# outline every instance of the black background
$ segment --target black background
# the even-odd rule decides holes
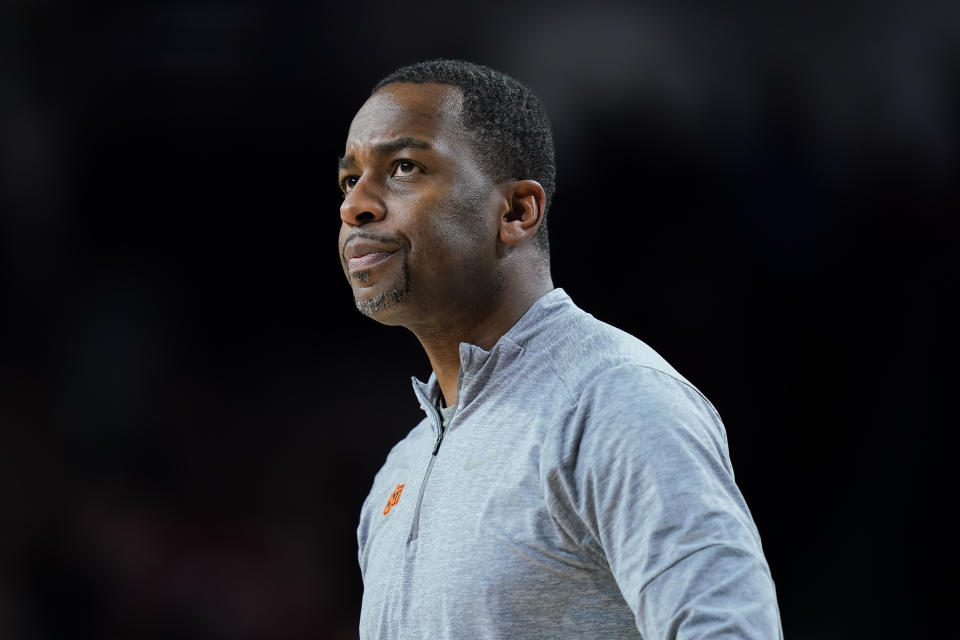
[[[0,328],[0,635],[5,638],[353,638],[362,594],[354,547],[359,504],[390,447],[420,418],[408,377],[430,373],[414,337],[357,315],[336,256],[339,196],[333,176],[350,120],[376,81],[401,64],[434,57],[462,57],[509,72],[539,93],[554,119],[559,189],[550,216],[554,279],[583,309],[648,341],[711,399],[726,422],[737,477],[761,532],[789,638],[921,637],[934,631],[949,606],[954,537],[949,440],[954,404],[949,309],[956,292],[954,236],[960,97],[960,14],[952,3],[842,3],[816,10],[807,3],[694,5],[602,3],[363,4],[212,2],[75,4],[8,0],[0,10],[0,192],[3,307]]]

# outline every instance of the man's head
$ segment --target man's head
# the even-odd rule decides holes
[[[443,83],[459,88],[463,97],[461,116],[461,124],[472,136],[472,142],[486,169],[495,181],[510,179],[529,179],[537,181],[543,187],[546,198],[544,209],[548,211],[555,189],[556,170],[554,146],[550,122],[542,103],[530,89],[511,77],[488,67],[460,60],[432,60],[402,67],[387,76],[374,86],[373,93],[392,83]],[[535,238],[545,255],[549,254],[547,227],[545,218]]]
[[[530,91],[508,76],[484,67],[460,61],[432,61],[401,68],[378,83],[352,123],[338,177],[344,193],[340,239],[342,261],[360,311],[388,324],[409,324],[410,313],[399,313],[397,306],[426,315],[445,304],[452,314],[472,299],[478,303],[509,283],[512,270],[534,268],[544,275],[549,273],[548,247],[544,217],[554,189],[554,152],[549,123],[542,105]]]

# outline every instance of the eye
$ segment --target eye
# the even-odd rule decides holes
[[[401,159],[396,162],[393,170],[392,177],[403,177],[413,175],[419,168],[416,164],[409,160]]]
[[[359,179],[359,176],[354,175],[350,175],[343,178],[340,182],[340,187],[341,191],[345,194],[349,192],[356,184]]]

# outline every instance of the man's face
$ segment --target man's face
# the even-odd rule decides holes
[[[448,85],[397,83],[382,88],[363,105],[351,124],[338,178],[344,192],[339,239],[342,266],[353,291],[358,310],[384,323],[409,325],[424,317],[461,308],[474,291],[496,280],[497,216],[493,207],[492,182],[474,159],[472,143],[460,122],[461,91]]]

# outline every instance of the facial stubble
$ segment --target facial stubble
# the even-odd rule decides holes
[[[403,258],[401,279],[391,289],[377,294],[370,299],[362,300],[355,297],[355,303],[358,310],[364,315],[372,318],[383,311],[401,303],[410,290],[410,273],[407,253],[403,252]],[[368,282],[370,275],[368,270],[351,273],[352,278],[362,283]]]

